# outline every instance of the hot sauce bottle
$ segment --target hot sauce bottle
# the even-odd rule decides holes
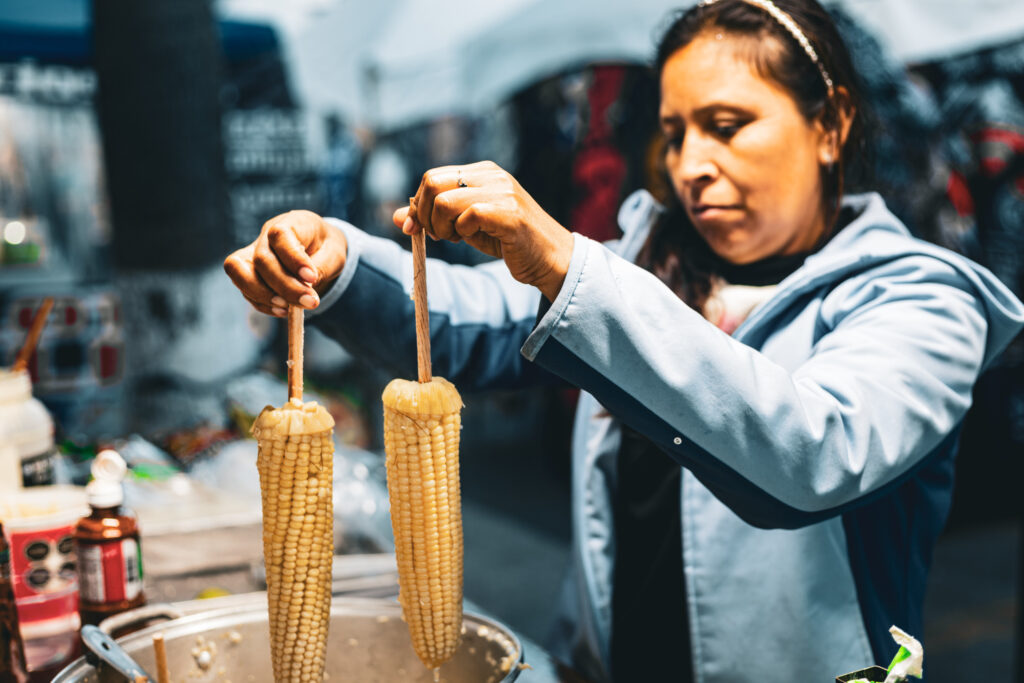
[[[104,450],[98,454],[92,466],[93,479],[86,487],[87,500],[92,514],[79,520],[74,531],[74,541],[78,560],[80,603],[79,610],[83,624],[96,625],[109,616],[141,606],[146,602],[142,587],[142,564],[138,525],[135,516],[123,506],[123,481],[127,468],[125,462],[116,451]]]

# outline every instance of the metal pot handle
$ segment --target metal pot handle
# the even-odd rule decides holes
[[[155,680],[112,638],[97,627],[90,625],[84,625],[81,630],[81,639],[87,650],[85,657],[89,663],[98,668],[101,662],[112,668],[129,681],[137,681],[142,677],[147,683],[151,683]]]
[[[185,614],[169,603],[155,603],[111,616],[101,622],[98,627],[108,635],[112,635],[129,627],[152,620],[162,618],[169,620],[181,618]]]

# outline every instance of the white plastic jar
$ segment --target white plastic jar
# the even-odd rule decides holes
[[[54,428],[52,418],[43,404],[32,396],[32,385],[28,372],[14,372],[0,369],[0,490],[16,490],[24,486],[47,485],[54,483]]]

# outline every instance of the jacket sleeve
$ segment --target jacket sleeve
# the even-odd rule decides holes
[[[560,381],[524,358],[517,351],[535,325],[540,295],[539,291],[514,280],[501,260],[474,267],[453,265],[434,259],[427,259],[427,274],[433,373],[453,381],[462,392],[518,388],[545,382]],[[369,235],[346,222],[329,219],[332,224],[345,233],[348,245],[347,261],[338,279],[323,296],[319,308],[306,313],[310,322],[341,343],[351,353],[398,376],[407,378],[416,376],[416,346],[412,289],[412,255],[393,241]]]
[[[681,301],[652,275],[578,235],[569,273],[562,289],[522,349],[528,358],[593,394],[614,415],[653,440],[747,522],[762,527],[797,527],[819,521],[885,492],[946,439],[952,439],[966,411],[985,350],[987,324],[978,301],[963,278],[952,267],[923,269],[902,259],[873,273],[868,286],[842,292],[842,283],[820,302],[819,319],[824,327],[808,359],[789,369],[720,331]]]

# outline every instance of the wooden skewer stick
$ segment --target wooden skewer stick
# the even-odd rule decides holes
[[[159,633],[152,636],[156,662],[157,670],[158,683],[170,683],[170,677],[167,659],[167,655],[163,633]]]
[[[44,328],[49,314],[53,307],[54,303],[53,297],[47,297],[43,301],[40,307],[33,318],[29,331],[12,367],[13,372],[20,372],[26,369]]]
[[[427,305],[427,294],[425,252],[425,231],[422,229],[412,236],[413,256],[414,291],[415,319],[417,344],[418,378],[420,383],[426,383],[431,381],[431,363],[429,321],[429,313]]]
[[[303,392],[303,354],[304,332],[304,310],[301,306],[288,305],[288,377],[289,399],[296,399],[302,402]]]

